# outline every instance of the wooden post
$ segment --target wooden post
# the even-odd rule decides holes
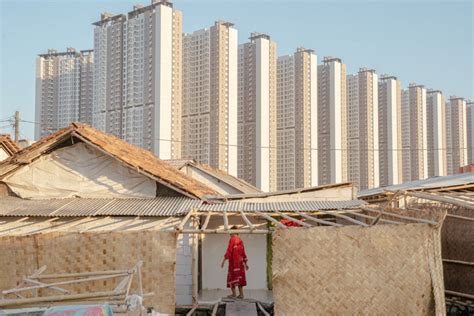
[[[198,301],[198,240],[199,234],[192,234],[194,235],[189,235],[190,238],[194,238],[192,240],[192,298],[193,302],[197,307]],[[199,228],[198,225],[197,218],[193,216],[193,229]]]

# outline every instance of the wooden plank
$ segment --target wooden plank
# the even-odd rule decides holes
[[[242,300],[237,300],[235,301],[226,303],[226,311],[225,315],[228,316],[258,316],[256,304],[255,302],[249,302]]]

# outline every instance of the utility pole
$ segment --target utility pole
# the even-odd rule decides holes
[[[20,119],[19,115],[19,111],[15,111],[14,129],[14,138],[15,142],[18,142],[19,140],[19,136],[20,132],[19,127]]]

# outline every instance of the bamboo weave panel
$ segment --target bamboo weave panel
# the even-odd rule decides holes
[[[433,315],[435,311],[441,315],[445,313],[444,302],[444,295],[439,228],[423,224],[408,224],[406,225],[381,225],[368,228],[353,226],[279,230],[273,237],[273,291],[276,315],[372,314]]]
[[[56,273],[65,273],[128,269],[134,266],[138,260],[143,260],[142,274],[144,292],[155,292],[153,296],[145,299],[145,306],[153,305],[157,311],[162,313],[173,314],[175,310],[175,270],[176,248],[176,235],[169,232],[142,231],[138,232],[72,233],[51,233],[17,237],[0,237],[0,263],[2,267],[0,277],[0,289],[14,288],[24,277],[43,265],[47,265],[47,274]],[[79,293],[112,290],[121,279],[113,279],[82,283],[63,287],[75,293]],[[132,293],[136,293],[138,283],[135,277],[132,286]],[[54,293],[50,290],[42,290],[41,295],[49,295]]]

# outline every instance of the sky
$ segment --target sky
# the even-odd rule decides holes
[[[173,0],[174,7],[183,12],[183,32],[189,32],[211,26],[215,20],[224,20],[234,23],[239,33],[239,43],[245,42],[253,31],[269,34],[278,44],[278,56],[292,53],[298,47],[315,49],[319,63],[324,56],[337,56],[347,64],[348,73],[356,73],[361,66],[376,69],[378,74],[388,74],[397,76],[405,87],[412,82],[443,91],[445,96],[455,95],[474,100],[474,0],[352,0]],[[100,20],[100,12],[123,13],[131,11],[134,4],[146,4],[151,1],[101,0],[0,0],[0,133],[11,133],[11,128],[5,120],[18,111],[22,120],[34,121],[35,101],[35,59],[38,54],[47,52],[48,47],[61,51],[71,46],[79,50],[93,48],[93,27],[91,23]],[[21,137],[32,139],[34,134],[34,123],[21,123]]]

